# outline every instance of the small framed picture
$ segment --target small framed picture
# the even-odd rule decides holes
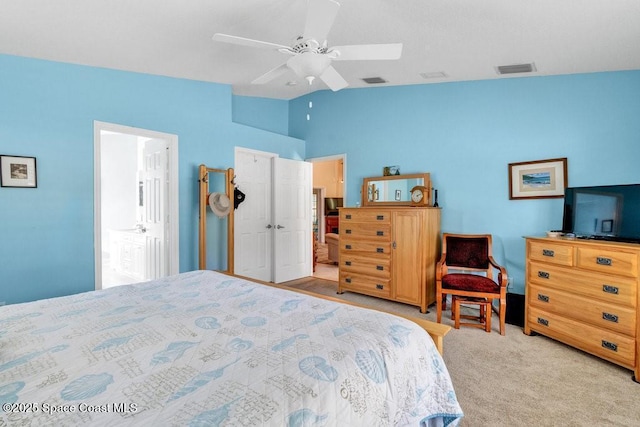
[[[3,187],[12,187],[37,188],[36,157],[31,157],[0,155],[0,185]]]
[[[559,198],[564,197],[564,191],[568,184],[567,175],[567,158],[552,159],[515,163],[509,164],[509,199]]]
[[[399,166],[395,165],[397,166],[387,166],[383,167],[383,176],[389,176],[400,175],[400,170]]]
[[[601,232],[604,233],[612,233],[613,231],[613,220],[611,219],[609,220],[603,220],[601,224]]]

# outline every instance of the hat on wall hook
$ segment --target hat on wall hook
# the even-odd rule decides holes
[[[229,198],[224,194],[215,192],[210,194],[208,199],[209,205],[214,214],[219,217],[222,218],[226,216],[230,213],[231,208],[231,204]]]

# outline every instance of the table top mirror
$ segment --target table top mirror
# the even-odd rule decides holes
[[[395,175],[376,177],[364,178],[362,192],[362,206],[368,207],[385,206],[411,206],[411,190],[416,186],[423,186],[430,190],[426,192],[427,199],[426,205],[431,207],[431,186],[429,173],[418,173],[416,174]]]

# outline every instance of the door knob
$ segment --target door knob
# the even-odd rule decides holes
[[[265,227],[268,229],[270,229],[274,227],[270,224],[269,224]]]
[[[286,228],[283,226],[279,225],[278,224],[276,228],[279,229]]]

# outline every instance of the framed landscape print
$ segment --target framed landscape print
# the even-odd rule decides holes
[[[36,157],[11,156],[5,155],[0,155],[0,185],[3,187],[14,187],[37,188]]]
[[[567,173],[567,158],[552,159],[515,163],[509,163],[509,199],[554,198],[559,198],[564,196],[564,190],[568,186]]]

